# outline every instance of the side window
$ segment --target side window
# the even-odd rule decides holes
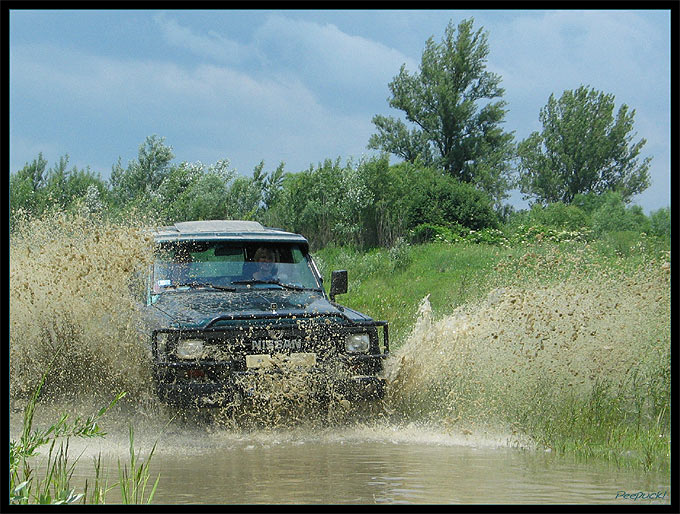
[[[300,263],[304,260],[304,256],[302,252],[298,246],[294,246],[291,253],[292,255],[292,262],[296,264]]]

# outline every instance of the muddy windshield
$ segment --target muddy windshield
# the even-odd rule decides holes
[[[175,290],[183,288],[212,287],[217,289],[238,290],[250,288],[322,289],[312,270],[308,256],[298,244],[248,244],[218,241],[207,241],[162,243],[158,245],[152,275],[152,294],[158,294],[170,289]]]

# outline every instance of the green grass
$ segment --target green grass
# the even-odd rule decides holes
[[[452,311],[456,307],[482,296],[487,289],[484,284],[494,266],[505,252],[497,248],[471,244],[450,245],[438,243],[409,246],[404,245],[395,251],[386,249],[376,249],[365,253],[349,248],[329,247],[313,255],[322,270],[326,284],[330,284],[330,271],[337,269],[347,269],[349,276],[348,294],[337,298],[340,303],[368,314],[376,319],[389,320],[392,348],[399,347],[409,333],[416,319],[419,302],[428,295],[436,315],[442,315]]]

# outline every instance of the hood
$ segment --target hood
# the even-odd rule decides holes
[[[202,328],[216,318],[221,317],[228,319],[262,319],[303,318],[313,316],[335,317],[345,321],[365,321],[371,319],[362,314],[330,302],[320,291],[294,291],[267,289],[259,289],[250,291],[233,292],[197,290],[181,291],[169,291],[161,294],[156,302],[148,308],[155,310],[156,315],[162,315],[170,326],[186,328]]]

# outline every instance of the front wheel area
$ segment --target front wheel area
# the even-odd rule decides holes
[[[224,382],[156,382],[156,389],[159,399],[173,410],[173,415],[179,423],[201,425],[217,422],[222,425],[237,426],[251,425],[260,427],[304,424],[323,425],[348,418],[368,419],[373,414],[380,415],[384,412],[385,380],[374,375],[353,375],[346,373],[335,373],[328,369],[320,369],[313,372],[284,372],[280,371],[234,372]]]

